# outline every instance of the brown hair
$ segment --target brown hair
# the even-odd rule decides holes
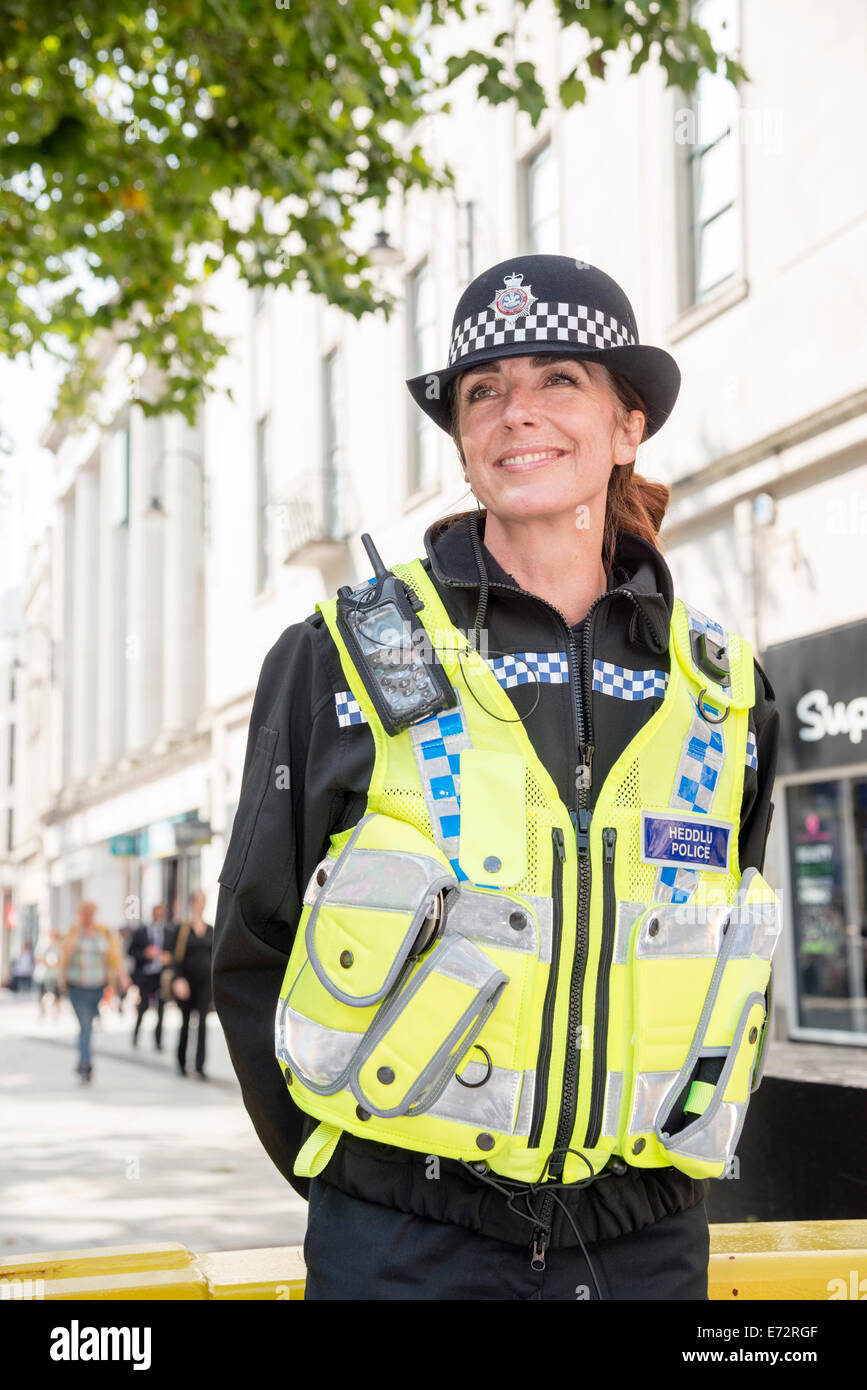
[[[635,472],[635,463],[612,467],[608,486],[602,550],[604,568],[610,569],[620,531],[629,530],[660,550],[659,533],[672,492],[666,484],[653,481]],[[608,368],[603,368],[615,399],[615,406],[620,421],[624,422],[629,411],[637,409],[643,412],[646,422],[639,444],[647,438],[647,407],[641,396],[624,376]],[[465,462],[459,434],[459,376],[452,382],[450,392],[450,432],[461,458]],[[453,524],[472,512],[466,511],[449,514],[433,523],[432,533],[435,538]]]

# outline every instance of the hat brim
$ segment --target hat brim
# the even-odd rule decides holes
[[[555,340],[498,345],[473,354],[465,360],[447,368],[422,374],[406,380],[407,386],[418,407],[446,432],[450,434],[450,388],[454,379],[470,367],[505,358],[550,354],[598,362],[626,376],[647,405],[646,438],[655,434],[667,420],[679,394],[681,374],[675,359],[663,349],[649,345],[636,345],[584,350],[575,345]]]

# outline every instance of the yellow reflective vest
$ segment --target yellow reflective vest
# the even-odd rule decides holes
[[[382,1143],[477,1163],[513,1180],[574,1182],[599,1172],[614,1156],[641,1168],[673,1165],[695,1178],[724,1176],[735,1151],[765,1040],[771,958],[780,930],[778,898],[758,871],[738,866],[738,835],[754,682],[751,645],[675,598],[670,631],[670,671],[661,704],[613,764],[592,811],[569,812],[493,671],[453,625],[420,559],[394,570],[424,603],[419,614],[456,692],[457,705],[392,737],[385,732],[336,626],[336,598],[318,605],[338,651],[346,680],[372,730],[376,755],[364,814],[354,827],[334,835],[308,886],[276,1013],[276,1052],[294,1103],[321,1122],[299,1152],[296,1173],[320,1173],[343,1131]],[[691,634],[708,633],[727,650],[729,671],[715,681],[695,659]]]

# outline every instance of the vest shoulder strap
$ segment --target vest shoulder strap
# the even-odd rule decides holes
[[[755,702],[754,655],[749,640],[675,596],[671,620],[671,646],[684,673],[691,682],[705,689],[707,699],[719,706],[748,710]]]

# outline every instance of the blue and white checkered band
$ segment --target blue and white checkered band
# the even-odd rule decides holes
[[[726,630],[722,625],[699,610],[692,607],[688,604],[684,603],[688,618],[690,629],[705,633],[719,646],[728,647],[728,635]],[[719,683],[724,688],[730,686],[730,675],[726,674]]]
[[[342,691],[334,695],[336,713],[339,726],[344,727],[368,722],[358,703],[349,691]]]
[[[477,315],[468,317],[455,327],[448,359],[449,367],[468,354],[494,347],[523,342],[559,341],[593,349],[599,349],[636,344],[636,338],[629,330],[610,315],[587,306],[537,300],[517,322],[511,321],[487,307]]]
[[[722,726],[710,726],[699,713],[697,702],[693,701],[695,709],[691,725],[683,744],[670,803],[671,811],[710,812],[725,759],[725,740]],[[698,888],[699,876],[695,870],[678,866],[668,866],[657,869],[652,901],[680,903],[688,902]]]
[[[668,681],[668,673],[661,669],[634,670],[612,663],[593,659],[593,690],[625,700],[634,701],[664,696]]]
[[[459,692],[455,691],[458,705],[408,727],[435,841],[449,859],[458,880],[468,880],[458,861],[460,833],[460,752],[472,747]]]
[[[521,685],[540,683],[569,683],[568,657],[566,651],[560,652],[524,652],[488,659],[488,663],[501,686],[506,689]]]
[[[749,730],[747,735],[746,752],[746,765],[757,770],[757,748],[755,736],[752,730]]]

